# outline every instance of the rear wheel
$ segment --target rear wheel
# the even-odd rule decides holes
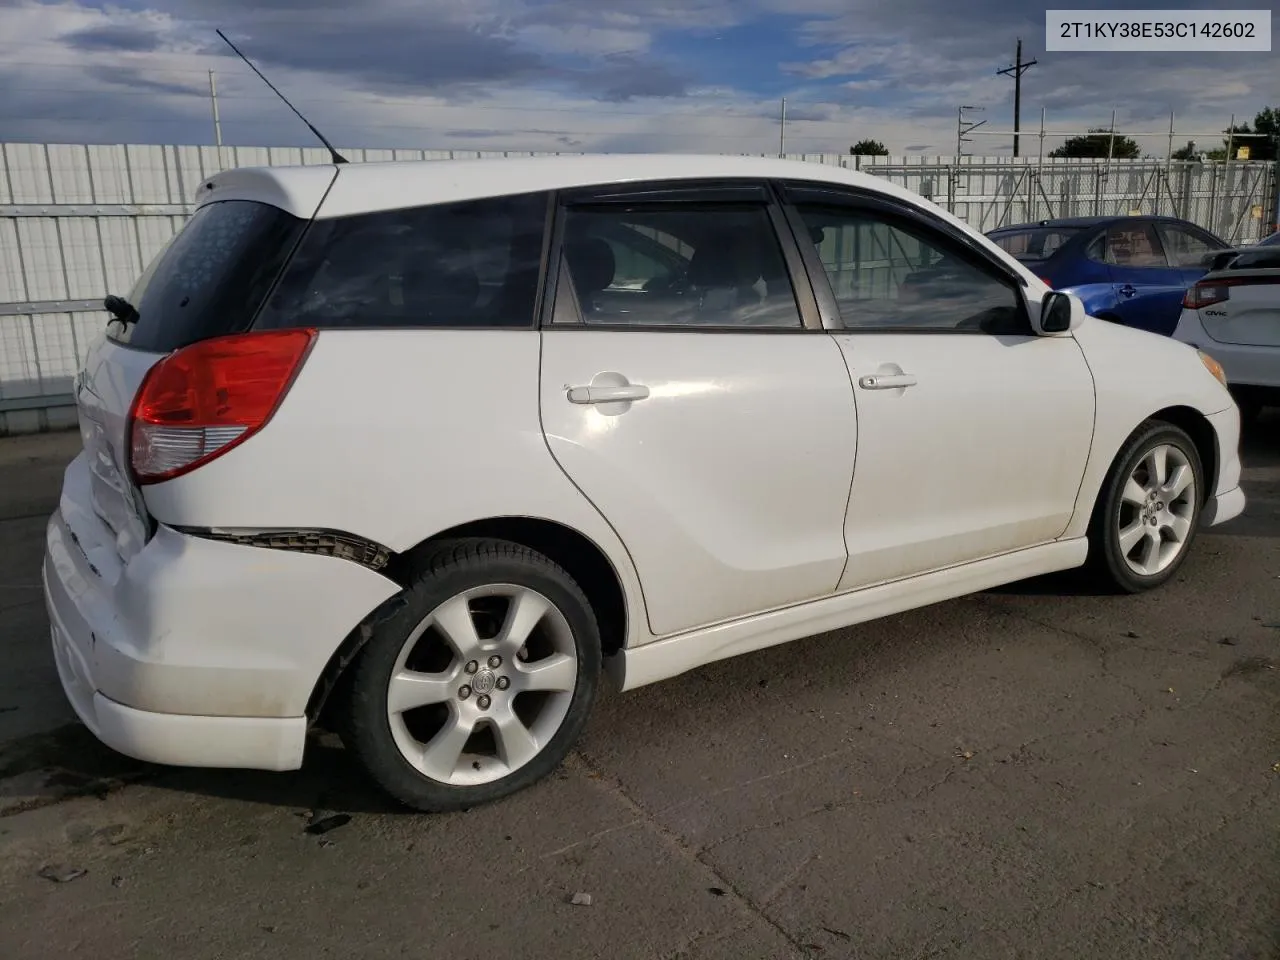
[[[549,559],[523,546],[496,540],[462,540],[440,545],[421,565],[420,572],[406,591],[404,607],[375,631],[353,668],[346,739],[375,782],[407,806],[426,811],[456,810],[495,800],[535,783],[560,764],[582,730],[597,690],[601,659],[597,625],[589,603],[575,582]]]
[[[1134,593],[1156,588],[1171,579],[1184,560],[1197,530],[1204,486],[1203,469],[1194,443],[1184,431],[1168,423],[1149,421],[1136,430],[1117,456],[1100,493],[1090,528],[1090,564],[1096,574],[1123,591]]]

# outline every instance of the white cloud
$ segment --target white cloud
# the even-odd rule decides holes
[[[788,97],[787,148],[798,152],[842,151],[864,136],[884,141],[892,152],[950,152],[955,142],[956,109],[961,103],[985,106],[990,136],[975,134],[975,152],[993,152],[1010,138],[1012,83],[994,72],[1008,63],[1017,34],[1027,38],[1027,54],[1041,60],[1024,78],[1024,152],[1045,105],[1052,130],[1105,126],[1115,105],[1121,128],[1165,130],[1169,110],[1177,110],[1178,143],[1224,129],[1231,114],[1247,120],[1271,98],[1275,58],[1038,54],[1041,11],[1018,0],[904,0],[888,6],[866,0],[496,0],[366,0],[356,7],[339,0],[281,0],[266,7],[253,0],[169,0],[165,11],[101,8],[72,0],[49,4],[22,0],[0,8],[0,77],[7,94],[0,110],[5,137],[76,141],[210,142],[207,70],[217,70],[223,128],[228,142],[306,144],[309,134],[243,65],[230,58],[211,32],[219,22],[331,139],[352,145],[498,150],[626,150],[772,152],[778,148],[778,96]],[[790,32],[771,26],[776,60],[749,64],[768,96],[718,81],[696,57],[680,63],[665,53],[671,36],[707,37],[765,14],[800,16]],[[1166,142],[1157,136],[1143,145],[1160,153]]]

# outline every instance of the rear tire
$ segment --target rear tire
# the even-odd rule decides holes
[[[1192,440],[1182,429],[1161,421],[1146,421],[1131,435],[1117,456],[1100,491],[1089,530],[1091,571],[1109,586],[1122,592],[1137,593],[1157,588],[1171,579],[1185,560],[1197,530],[1203,498],[1204,476],[1200,458]]]
[[[546,557],[520,545],[499,540],[469,539],[443,542],[424,557],[398,611],[378,627],[353,666],[344,738],[377,785],[403,804],[426,813],[459,810],[495,800],[530,786],[554,770],[564,759],[581,732],[597,693],[602,651],[595,617],[586,596],[568,574]]]

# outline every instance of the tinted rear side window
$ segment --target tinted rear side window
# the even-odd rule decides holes
[[[990,239],[1008,253],[1018,259],[1024,261],[1049,259],[1079,231],[1074,228],[1055,227],[1057,228],[1039,228],[1004,232],[991,234]]]
[[[264,329],[304,326],[327,328],[432,327],[533,327],[549,195],[538,193],[444,204],[315,221],[307,231],[295,255],[255,324]]]
[[[231,200],[208,204],[197,210],[166,248],[153,260],[127,297],[140,313],[136,324],[110,323],[109,334],[113,340],[144,350],[165,353],[211,337],[247,330],[303,230],[305,222],[273,206],[253,201]]]

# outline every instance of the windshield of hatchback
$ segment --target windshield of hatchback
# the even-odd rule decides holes
[[[247,200],[227,200],[201,206],[149,265],[125,299],[138,311],[135,323],[111,321],[107,333],[114,341],[144,350],[165,353],[211,337],[247,330],[302,232],[305,222],[271,205]]]

